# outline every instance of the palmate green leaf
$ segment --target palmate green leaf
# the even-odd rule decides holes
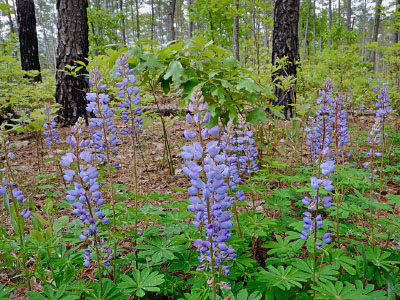
[[[319,281],[324,282],[337,281],[338,279],[339,272],[334,269],[331,265],[322,265],[322,266],[318,264],[316,268],[316,274],[318,274]],[[308,260],[300,259],[295,259],[293,263],[293,264],[300,272],[302,277],[306,279],[312,279],[313,277],[313,262],[311,258],[306,259]]]
[[[351,275],[355,275],[356,271],[354,267],[356,264],[356,260],[350,257],[343,254],[345,252],[341,249],[335,249],[334,251],[330,252],[330,257],[332,262],[332,266],[337,270],[341,267],[347,272]]]
[[[352,284],[346,282],[345,286],[341,281],[337,281],[334,286],[333,282],[329,282],[324,283],[320,283],[320,286],[312,288],[319,293],[315,299],[319,299],[323,300],[326,299],[355,300],[367,300],[371,299],[369,296],[365,295],[363,289],[358,289]]]
[[[151,257],[152,263],[156,264],[161,263],[165,261],[176,259],[175,254],[179,253],[186,248],[181,245],[175,245],[171,239],[161,238],[153,238],[152,240],[146,239],[147,244],[137,246],[137,249],[142,249],[139,254],[140,257]]]
[[[271,265],[267,267],[268,271],[260,267],[260,272],[256,274],[256,279],[261,282],[265,282],[266,286],[270,288],[273,287],[277,287],[283,290],[289,290],[295,287],[302,288],[301,282],[305,282],[308,280],[302,276],[302,272],[300,272],[296,269],[289,265],[285,270],[283,266],[275,267]]]
[[[171,61],[166,72],[164,76],[165,81],[166,80],[170,78],[178,85],[180,82],[183,75],[183,69],[182,64],[178,61]]]
[[[122,282],[118,284],[118,288],[125,289],[127,294],[135,294],[140,297],[144,296],[146,291],[152,292],[156,292],[160,291],[159,285],[161,285],[164,281],[164,275],[159,273],[158,271],[151,272],[151,269],[148,268],[141,271],[137,269],[134,270],[131,277],[124,275],[121,276]]]

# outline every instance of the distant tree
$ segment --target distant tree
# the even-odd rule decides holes
[[[57,22],[58,32],[58,36],[56,86],[56,101],[64,107],[60,111],[60,115],[63,119],[64,125],[70,125],[75,123],[80,116],[86,117],[86,101],[85,96],[88,85],[85,76],[86,72],[82,69],[78,72],[77,76],[73,76],[69,75],[64,72],[67,65],[76,66],[75,61],[81,61],[85,62],[88,56],[89,45],[88,42],[88,25],[87,14],[88,0],[57,0],[58,24]]]
[[[351,18],[352,11],[351,6],[351,0],[347,0],[347,11],[346,15],[347,19],[346,24],[348,30],[351,30],[351,23],[352,25]]]
[[[193,36],[193,23],[192,16],[191,16],[193,0],[188,0],[188,17],[189,21],[188,26],[188,37],[190,40]]]
[[[382,4],[382,0],[376,0],[375,10],[374,23],[373,33],[372,42],[378,42],[379,27],[380,27]],[[375,70],[377,70],[377,66],[376,57],[377,50],[373,50],[375,51],[372,51],[371,60],[375,67]]]
[[[170,41],[175,40],[175,35],[174,20],[175,14],[176,0],[169,0],[168,22],[168,29],[167,27],[168,39]]]
[[[240,60],[239,49],[239,15],[238,17],[239,11],[239,0],[235,0],[234,4],[235,8],[235,11],[233,19],[233,51],[234,57],[238,60]]]
[[[288,64],[273,74],[272,79],[275,81],[274,92],[276,99],[272,100],[272,104],[279,106],[284,106],[284,114],[286,119],[289,119],[293,117],[293,108],[292,104],[296,104],[296,87],[294,83],[289,90],[283,91],[277,84],[281,81],[277,76],[292,76],[296,79],[296,63],[299,59],[299,45],[298,28],[299,18],[300,0],[276,0],[275,4],[274,15],[273,47],[272,52],[272,63],[277,66],[278,60],[287,57]]]
[[[400,40],[400,24],[396,23],[398,24],[394,24],[395,26],[395,30],[393,32],[393,43],[398,43]],[[395,10],[397,14],[396,19],[397,20],[399,20],[400,18],[400,0],[396,0],[396,8]]]
[[[19,25],[18,27],[22,69],[26,71],[36,70],[40,72],[39,54],[38,47],[38,42],[36,28],[35,8],[33,0],[16,0],[17,12],[17,21]],[[32,79],[35,81],[41,81],[41,77],[40,73]]]

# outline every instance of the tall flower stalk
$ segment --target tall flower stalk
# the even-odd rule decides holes
[[[138,135],[141,131],[140,127],[141,127],[143,118],[141,117],[142,111],[139,106],[140,104],[140,97],[136,95],[139,93],[139,89],[136,85],[132,87],[128,86],[136,83],[136,79],[133,74],[134,70],[129,68],[128,59],[123,53],[117,61],[119,68],[115,75],[123,80],[115,84],[119,89],[119,95],[122,100],[120,106],[122,109],[122,118],[127,127],[120,130],[122,135],[129,137],[131,145],[133,160],[133,172],[135,211],[135,222],[134,227],[137,234],[138,230],[138,185],[137,162],[137,152],[136,145],[138,142]],[[135,248],[136,246],[136,238],[135,240]]]
[[[320,90],[320,96],[317,101],[317,105],[321,105],[312,121],[313,127],[306,129],[309,133],[307,142],[312,148],[312,156],[315,161],[317,170],[317,175],[310,178],[311,187],[315,190],[315,194],[312,198],[306,197],[302,200],[303,204],[307,206],[307,211],[303,213],[304,226],[300,236],[301,239],[306,240],[311,236],[313,237],[313,282],[315,286],[317,282],[316,274],[317,258],[317,250],[321,250],[323,246],[318,235],[318,229],[322,229],[323,221],[321,213],[322,208],[328,209],[331,206],[332,196],[323,196],[323,194],[330,193],[334,188],[332,181],[328,176],[335,170],[335,162],[332,158],[332,154],[329,147],[332,142],[332,135],[334,119],[334,113],[332,109],[334,101],[332,93],[332,84],[330,80],[326,80],[322,90]],[[322,234],[321,238],[323,243],[328,244],[331,242],[331,233],[327,232]]]
[[[112,168],[112,161],[111,154],[116,155],[118,150],[111,148],[116,146],[118,142],[116,135],[116,129],[112,120],[113,112],[107,103],[110,101],[109,95],[102,93],[106,88],[106,84],[101,84],[101,74],[97,68],[93,68],[90,73],[89,85],[95,88],[95,92],[87,93],[86,98],[88,102],[86,109],[88,112],[92,113],[96,116],[91,118],[90,119],[89,125],[92,130],[93,148],[98,161],[101,163],[105,160],[107,168],[108,181],[110,186],[110,196],[112,203],[113,243],[113,279],[116,280],[116,259],[117,255],[116,222],[115,200],[114,193],[114,187],[111,166]],[[118,163],[113,166],[120,168]],[[90,153],[87,153],[91,155],[91,151],[87,149]]]
[[[94,160],[94,156],[91,152],[89,147],[92,145],[93,141],[89,139],[85,139],[81,138],[82,130],[84,126],[84,119],[80,118],[75,126],[72,127],[72,135],[67,137],[67,142],[70,146],[72,151],[65,154],[60,163],[63,167],[68,168],[74,163],[76,164],[76,170],[72,169],[68,169],[64,171],[64,179],[68,182],[73,184],[73,189],[67,191],[66,200],[71,202],[74,209],[72,213],[79,217],[85,227],[82,231],[80,238],[84,243],[90,241],[95,251],[97,262],[100,287],[102,295],[102,262],[107,268],[110,264],[110,262],[114,255],[111,252],[111,247],[106,247],[103,239],[100,238],[98,228],[99,223],[108,224],[110,221],[101,210],[101,206],[106,202],[99,191],[100,185],[98,181],[99,172],[93,164]],[[88,268],[91,264],[91,249],[89,247],[84,250],[84,261],[83,265]],[[101,261],[100,252],[104,253]]]
[[[187,123],[195,125],[196,132],[185,130],[184,135],[189,140],[198,140],[189,146],[184,146],[181,155],[185,162],[185,166],[182,171],[190,178],[192,186],[188,189],[190,203],[188,210],[195,213],[194,218],[193,225],[198,228],[202,238],[195,240],[192,245],[200,250],[199,260],[202,264],[196,269],[201,272],[207,268],[211,269],[212,275],[208,282],[212,289],[213,299],[216,299],[217,283],[221,288],[230,285],[225,282],[217,282],[217,273],[223,273],[228,276],[230,266],[223,263],[232,261],[236,256],[235,250],[231,246],[226,244],[231,236],[230,229],[233,225],[231,220],[232,216],[229,212],[231,205],[232,197],[228,196],[228,184],[224,181],[230,169],[224,164],[225,160],[221,147],[215,139],[206,143],[206,139],[217,136],[219,132],[219,127],[207,128],[202,128],[202,124],[207,123],[210,119],[210,115],[208,111],[208,105],[204,100],[199,90],[192,101],[189,105],[189,109],[192,114],[188,113],[186,117]]]

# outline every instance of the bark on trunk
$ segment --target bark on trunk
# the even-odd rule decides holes
[[[189,19],[188,26],[188,37],[190,40],[193,36],[193,22],[191,14],[192,8],[193,0],[188,0],[188,21]]]
[[[238,60],[240,60],[239,45],[239,15],[238,17],[239,9],[239,0],[236,0],[234,6],[235,4],[235,10],[233,24],[233,51],[234,57]]]
[[[374,22],[374,26],[373,37],[372,42],[377,42],[378,40],[379,29],[380,23],[381,17],[380,19],[381,10],[382,0],[376,0],[375,13]],[[375,51],[373,51],[372,50],[371,61],[374,65],[375,71],[377,68],[376,56],[377,48],[378,48],[377,46]]]
[[[169,0],[169,4],[168,19],[168,40],[170,41],[175,40],[175,35],[174,22],[175,12],[176,0]]]
[[[393,43],[395,44],[399,42],[400,38],[400,25],[397,25],[397,30],[394,30],[393,35]],[[396,11],[400,17],[400,0],[397,0],[396,3]]]
[[[154,38],[154,30],[155,26],[154,21],[154,0],[151,0],[151,39],[153,42]]]
[[[329,0],[328,3],[328,23],[329,33],[330,33],[332,26],[332,0]],[[328,41],[329,46],[330,44],[331,46],[332,42],[331,36]]]
[[[19,26],[19,37],[21,60],[21,65],[23,70],[27,71],[36,70],[40,72],[40,68],[38,48],[38,42],[36,28],[35,8],[33,0],[16,0],[17,12],[17,19]],[[32,79],[35,81],[41,81],[41,77],[40,73]]]
[[[351,30],[351,22],[352,24],[351,19],[351,0],[347,0],[347,27],[348,30]]]
[[[123,40],[124,45],[126,45],[126,35],[125,24],[125,20],[123,6],[123,0],[119,0],[119,8],[121,12],[122,16],[121,23],[121,29]]]
[[[138,0],[135,0],[136,12],[136,21],[137,29],[136,27],[137,31],[137,39],[140,40],[140,28],[139,11],[139,4]]]
[[[299,59],[299,51],[298,30],[299,18],[300,0],[276,0],[274,12],[274,25],[273,38],[272,61],[274,65],[278,65],[278,60],[284,57],[288,57],[288,63],[285,67],[280,69],[272,75],[272,79],[278,84],[281,82],[278,76],[293,76],[296,80],[296,63]],[[286,91],[283,90],[276,85],[274,87],[274,92],[276,99],[271,100],[271,104],[278,106],[284,105],[284,115],[286,119],[293,118],[294,107],[291,105],[296,103],[296,83],[295,80],[291,87]]]
[[[57,0],[58,23],[57,21],[58,33],[57,64],[56,83],[56,101],[64,107],[58,112],[63,119],[61,121],[66,125],[71,125],[75,123],[80,116],[87,117],[86,108],[86,92],[88,89],[88,84],[85,70],[81,69],[76,76],[67,75],[64,71],[66,65],[76,66],[75,61],[81,61],[86,62],[89,47],[88,42],[88,33],[87,14],[88,0]]]
[[[304,61],[307,57],[307,52],[308,38],[309,22],[310,18],[311,4],[311,0],[308,0],[307,2],[308,4],[307,17],[305,30],[305,34],[303,44],[303,59]]]

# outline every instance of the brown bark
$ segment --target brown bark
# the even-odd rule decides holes
[[[36,28],[35,8],[33,0],[16,0],[17,12],[17,21],[19,25],[19,37],[21,60],[21,65],[23,70],[27,71],[36,70],[40,72],[40,68],[38,48],[38,42]],[[41,77],[40,73],[32,79],[35,81],[41,81]]]
[[[239,45],[239,15],[238,17],[239,9],[239,0],[236,0],[234,6],[235,8],[233,28],[233,51],[234,57],[238,60],[240,60]]]
[[[63,106],[59,113],[65,125],[70,125],[75,123],[80,116],[87,117],[86,108],[86,92],[88,88],[87,80],[85,76],[87,72],[83,69],[77,72],[77,76],[68,75],[64,72],[66,65],[76,66],[75,61],[81,61],[86,62],[89,48],[88,41],[88,33],[87,14],[88,0],[57,0],[58,23],[57,21],[58,33],[57,62],[56,85],[56,101]]]
[[[376,0],[375,13],[374,22],[374,26],[373,37],[372,42],[378,42],[378,38],[380,23],[381,17],[380,19],[381,10],[382,0]],[[374,65],[376,70],[377,65],[376,61],[376,57],[377,47],[376,50],[372,52],[371,59],[371,61]]]
[[[175,40],[175,33],[174,22],[175,14],[176,0],[169,0],[169,4],[168,19],[168,40],[170,41]]]
[[[121,25],[121,29],[123,40],[124,45],[126,45],[126,37],[125,20],[123,6],[123,0],[119,0],[119,8],[122,14]]]
[[[193,2],[193,0],[188,0],[188,20],[189,18],[188,27],[188,37],[190,40],[193,36],[193,22],[191,14]]]
[[[305,30],[305,34],[303,44],[303,59],[304,61],[307,57],[307,53],[308,37],[309,24],[310,18],[311,4],[311,0],[307,0],[308,5],[307,14],[306,25]]]
[[[351,26],[351,0],[347,0],[347,14],[346,12],[347,16],[346,15],[347,19],[347,29],[350,30],[351,30],[352,27]]]
[[[282,80],[276,77],[280,76],[284,77],[291,76],[296,80],[296,63],[299,59],[299,43],[298,30],[299,18],[300,0],[276,0],[275,4],[274,15],[273,47],[272,52],[272,63],[277,66],[278,60],[285,57],[288,59],[288,64],[273,74],[272,78],[274,82],[278,83]],[[274,87],[274,92],[276,99],[271,100],[271,104],[278,106],[284,105],[284,114],[286,119],[293,118],[294,107],[291,105],[296,103],[296,84],[295,80],[289,90],[284,91],[276,85]]]

